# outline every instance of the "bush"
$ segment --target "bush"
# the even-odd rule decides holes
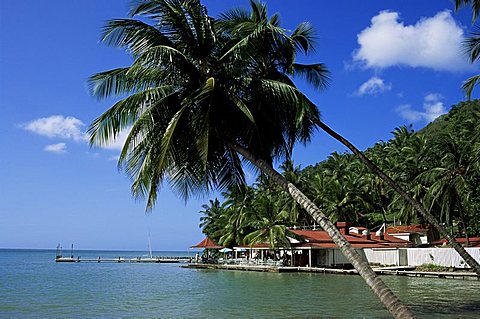
[[[420,266],[415,267],[417,271],[436,272],[443,272],[454,271],[454,268],[447,267],[434,264],[424,264]]]

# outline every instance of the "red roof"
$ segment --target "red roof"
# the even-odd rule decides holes
[[[348,235],[343,235],[347,241],[351,244],[353,248],[376,248],[411,247],[411,242],[403,240],[387,234],[384,234],[382,239],[374,234],[370,234],[370,239],[365,238],[362,234],[351,233]],[[290,229],[290,231],[304,239],[306,242],[292,243],[292,248],[336,248],[337,246],[330,237],[326,231],[318,230],[296,230]],[[252,246],[243,245],[238,247],[251,248],[267,248],[270,246],[266,243],[259,243]],[[194,248],[206,248],[201,245],[204,241],[196,246],[191,246]],[[367,229],[363,227],[355,227],[359,229]],[[214,248],[221,248],[220,245]]]
[[[326,231],[312,230],[289,230],[292,232],[302,237],[306,240],[310,242],[333,242],[332,240]],[[366,239],[360,236],[360,237],[349,235],[344,235],[344,236],[350,243],[355,242],[373,242],[371,241]]]
[[[410,247],[412,246],[411,242],[386,234],[383,235],[383,240],[378,236],[377,236],[374,234],[373,233],[371,237],[373,241],[374,240],[378,241],[382,243],[385,242],[389,243],[390,246],[401,247]]]
[[[217,244],[212,240],[208,238],[206,238],[201,241],[201,242],[194,246],[189,247],[191,248],[195,248],[212,249],[220,249],[224,247]]]
[[[469,242],[470,246],[468,247],[480,247],[480,237],[469,237]],[[437,240],[430,243],[432,245],[444,245],[448,244],[448,241],[445,239],[439,239],[441,240]],[[466,244],[466,238],[462,237],[460,238],[455,238],[455,241],[462,244]]]
[[[345,239],[355,248],[366,248],[389,247],[403,247],[410,246],[410,242],[385,234],[383,239],[381,239],[375,235],[371,235],[369,240],[361,235],[351,233],[348,235],[344,235]],[[325,231],[309,230],[290,230],[308,241],[307,243],[303,243],[293,246],[304,247],[329,248],[337,246]]]
[[[371,233],[370,237],[372,241],[373,241],[384,246],[383,247],[387,246],[392,247],[410,247],[411,243],[410,242],[390,235],[386,234],[383,235],[383,239],[382,239],[374,233]],[[350,236],[362,237],[362,235],[350,233]]]
[[[424,226],[425,225],[398,225],[400,226],[395,226],[387,228],[386,231],[387,234],[410,233],[421,233],[423,234],[427,232],[429,228]]]

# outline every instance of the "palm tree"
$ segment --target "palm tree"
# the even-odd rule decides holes
[[[270,194],[262,194],[255,199],[254,208],[256,212],[255,218],[250,221],[250,226],[254,230],[245,236],[245,240],[247,244],[251,245],[268,242],[271,249],[282,247],[290,247],[290,243],[287,237],[288,231],[286,226],[289,222],[290,213],[285,207]]]
[[[311,218],[300,205],[287,194],[281,191],[277,192],[275,188],[271,191],[273,191],[276,196],[276,200],[281,202],[282,204],[289,213],[289,219],[290,223],[308,226],[312,224],[313,222]],[[303,191],[308,188],[306,185],[307,181],[301,172],[301,165],[294,166],[294,160],[288,159],[280,165],[280,169],[282,170],[282,174],[286,180],[295,185],[301,190]]]
[[[210,200],[208,204],[202,205],[203,210],[199,212],[205,215],[200,218],[200,227],[205,235],[209,236],[215,233],[220,228],[218,224],[219,219],[221,218],[225,211],[225,208],[221,204],[217,198],[214,200]]]
[[[394,138],[388,147],[388,156],[393,158],[395,164],[392,168],[399,184],[404,188],[409,190],[410,196],[418,202],[422,203],[428,188],[421,179],[417,179],[417,176],[430,169],[435,158],[432,154],[431,147],[426,138],[402,126],[395,129],[393,133]],[[398,219],[406,223],[419,222],[418,218],[423,222],[424,218],[414,206],[408,204],[400,194],[396,193],[393,197],[390,207],[399,212]]]
[[[436,229],[437,229],[442,237],[447,239],[449,243],[473,270],[480,276],[480,265],[449,233],[445,227],[439,223],[437,219],[428,211],[423,206],[420,202],[410,195],[397,183],[393,179],[387,175],[350,142],[324,124],[316,122],[324,130],[333,137],[339,141],[354,153],[375,175],[379,176],[382,180],[399,194],[406,203],[410,205],[419,213],[423,216],[425,220],[429,223]]]
[[[480,29],[476,27],[469,38],[465,39],[463,43],[465,51],[468,55],[470,63],[475,63],[479,59],[480,55]],[[455,11],[458,11],[461,7],[466,6],[470,4],[472,9],[472,25],[476,21],[480,12],[480,0],[455,0]],[[478,83],[480,79],[480,75],[476,75],[469,78],[463,82],[462,87],[466,95],[468,100],[470,100],[474,88]]]
[[[219,240],[220,244],[228,247],[232,247],[244,243],[244,238],[251,228],[249,226],[252,214],[253,216],[252,208],[254,196],[254,188],[245,185],[240,187],[234,187],[230,189],[222,194],[226,200],[223,204],[228,207],[224,214],[227,221],[226,225],[218,232],[222,235]]]
[[[274,45],[270,45],[271,38],[285,40],[283,30],[278,27],[279,20],[277,14],[268,19],[266,11],[266,6],[252,0],[252,15],[248,14],[245,10],[238,9],[232,10],[222,15],[218,24],[221,30],[228,34],[236,43],[227,53],[237,54],[245,49],[247,57],[259,59],[256,71],[258,76],[268,77],[278,93],[285,94],[284,103],[296,103],[291,98],[291,89],[295,87],[289,76],[303,76],[316,88],[322,88],[326,85],[325,76],[326,67],[322,64],[303,65],[295,63],[294,58],[297,51],[307,53],[312,49],[313,29],[309,24],[300,24],[293,32],[289,41],[274,41]],[[412,205],[432,226],[438,230],[441,236],[447,239],[450,244],[476,273],[480,276],[480,264],[464,249],[420,202],[411,196],[397,183],[369,159],[357,148],[350,142],[321,121],[319,116],[312,116],[310,120],[328,134],[348,148],[354,154],[376,175],[400,195],[408,205]],[[317,107],[302,94],[302,101],[310,105],[309,109]]]
[[[317,108],[291,83],[284,82],[288,74],[304,75],[318,87],[324,84],[326,70],[323,65],[306,65],[294,64],[296,46],[308,51],[310,47],[307,24],[300,24],[289,37],[278,25],[278,16],[267,20],[264,6],[253,1],[250,17],[261,22],[250,36],[239,38],[209,17],[206,10],[198,0],[147,0],[135,4],[129,14],[155,23],[151,25],[139,20],[129,19],[111,20],[105,28],[102,39],[105,43],[126,49],[134,58],[131,66],[99,73],[90,78],[92,93],[98,97],[121,96],[120,100],[93,122],[89,129],[91,143],[96,146],[111,142],[122,130],[132,127],[120,155],[119,166],[133,179],[132,192],[135,197],[146,197],[148,209],[153,209],[159,189],[165,181],[184,199],[216,189],[222,190],[245,183],[241,157],[257,167],[293,197],[331,237],[390,312],[398,318],[409,318],[414,316],[373,271],[365,260],[357,253],[328,219],[310,200],[270,166],[274,159],[289,157],[295,142],[307,143],[319,117]],[[252,55],[262,46],[268,54]]]
[[[450,223],[454,217],[459,218],[464,230],[468,245],[468,219],[469,215],[467,212],[468,203],[472,192],[469,186],[468,178],[480,160],[480,150],[471,150],[471,141],[457,141],[452,135],[448,134],[442,137],[437,147],[442,151],[443,155],[440,161],[440,166],[434,167],[418,176],[419,180],[424,180],[430,184],[426,198],[426,202],[429,207],[437,206],[440,213],[440,220]],[[455,211],[458,216],[452,216]]]

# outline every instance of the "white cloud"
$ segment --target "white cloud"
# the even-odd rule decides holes
[[[23,128],[34,133],[52,138],[71,139],[75,141],[83,141],[87,140],[86,134],[81,130],[85,126],[83,122],[78,119],[74,117],[69,116],[65,117],[61,115],[54,115],[49,117],[36,119],[20,126]]]
[[[462,42],[464,38],[464,31],[454,20],[450,11],[442,11],[431,17],[421,19],[413,25],[405,25],[401,22],[399,12],[382,11],[371,19],[371,25],[357,35],[357,40],[360,47],[354,52],[353,60],[368,68],[385,68],[398,65],[403,65],[413,67],[424,67],[439,70],[453,71],[467,69],[471,67],[462,52]]]
[[[21,124],[20,127],[26,130],[42,136],[46,136],[50,138],[58,138],[66,140],[71,140],[84,143],[88,142],[88,135],[84,130],[86,125],[80,120],[72,116],[54,115],[48,117],[36,119],[24,124]],[[105,145],[103,145],[99,148],[111,150],[121,150],[131,128],[123,130],[116,139]],[[54,148],[49,147],[57,145],[58,149],[56,152],[60,154],[61,146],[63,144],[63,149],[65,152],[66,146],[65,142],[56,144],[48,145],[45,149],[46,151],[55,152]]]
[[[425,96],[424,99],[427,102],[436,102],[444,98],[443,97],[441,94],[437,93],[430,93]]]
[[[441,115],[447,113],[447,111],[443,103],[444,102],[439,101],[444,98],[439,94],[435,93],[432,93],[425,96],[423,106],[424,111],[422,112],[414,110],[410,104],[399,105],[396,109],[400,116],[409,121],[414,122],[422,121],[430,122],[434,120]]]
[[[56,143],[58,144],[54,144],[48,145],[44,147],[44,151],[50,152],[58,154],[62,154],[66,153],[66,148],[67,148],[65,143]]]
[[[374,76],[365,82],[355,91],[354,95],[360,96],[365,95],[376,95],[383,92],[391,90],[392,86],[391,83],[385,83],[384,80],[378,77]]]
[[[421,120],[422,116],[421,117],[421,112],[415,111],[413,110],[411,105],[409,104],[404,104],[397,107],[396,110],[402,118],[403,118],[411,122],[416,122],[420,120]]]

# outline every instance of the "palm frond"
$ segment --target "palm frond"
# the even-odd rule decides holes
[[[173,77],[180,81],[183,77],[183,81],[194,80],[199,78],[200,76],[196,68],[187,57],[183,53],[176,49],[168,46],[161,45],[149,49],[136,59],[131,68],[138,68],[138,67],[159,69],[169,72],[168,76]]]
[[[120,132],[130,127],[139,117],[143,113],[156,101],[163,98],[169,94],[171,94],[173,88],[170,86],[164,86],[145,90],[132,95],[114,104],[113,106],[92,122],[87,131],[90,137],[90,145],[100,146],[107,145],[112,142],[113,142]]]
[[[213,46],[216,37],[213,31],[211,18],[208,15],[206,8],[198,1],[194,0],[194,1],[191,0],[184,3],[185,10],[188,15],[187,19],[193,27],[195,37],[197,42],[198,48],[197,52],[192,52],[198,54],[195,56],[203,57],[209,54],[211,49]]]
[[[255,120],[252,114],[249,109],[249,108],[237,95],[233,94],[228,94],[228,98],[232,101],[234,105],[236,105],[241,112],[246,116],[251,123],[255,124]]]
[[[468,5],[470,2],[472,9],[472,23],[475,22],[480,12],[480,0],[455,0],[455,11],[457,11],[462,7]]]
[[[175,111],[178,99],[178,92],[173,92],[153,102],[138,118],[132,126],[123,146],[119,159],[119,168],[123,168],[127,174],[134,180],[138,179],[140,173],[146,163],[143,162],[147,153],[152,151],[152,147],[156,146],[159,150],[161,146],[161,140],[168,125],[174,115],[178,111]],[[155,154],[159,154],[158,150]]]
[[[128,19],[115,19],[107,22],[103,29],[101,41],[111,46],[120,47],[124,47],[135,56],[137,56],[142,53],[151,48],[159,45],[174,46],[168,37],[163,34],[156,28],[138,20]]]
[[[258,24],[259,23],[266,23],[267,19],[267,11],[266,4],[261,2],[262,1],[254,0],[250,0],[251,14],[251,19]]]
[[[294,44],[296,48],[302,50],[306,54],[310,52],[310,51],[314,51],[315,37],[315,32],[313,27],[309,22],[304,22],[299,24],[293,32],[290,37]]]
[[[314,104],[301,92],[295,87],[285,83],[278,81],[266,79],[260,79],[261,86],[265,88],[265,94],[268,94],[268,98],[271,98],[275,101],[283,100],[287,103],[291,103],[291,106],[295,108],[296,114],[295,120],[299,123],[307,118],[310,122],[319,119],[319,115],[318,110]]]
[[[134,91],[139,88],[138,80],[129,76],[128,75],[129,68],[127,67],[125,68],[119,68],[111,70],[98,73],[92,76],[88,80],[88,85],[90,93],[97,98],[101,99],[109,97],[113,95],[128,94]],[[145,82],[141,81],[145,86]]]
[[[260,52],[264,46],[264,43],[262,42],[263,38],[262,36],[265,29],[265,26],[257,26],[254,30],[237,42],[226,52],[220,57],[220,61],[229,59],[227,58],[233,59],[237,56],[241,55],[241,54],[245,55],[250,58],[254,58],[258,52]]]
[[[318,89],[324,89],[328,86],[329,80],[329,75],[330,73],[327,68],[325,64],[321,63],[313,64],[304,64],[294,63],[292,66],[294,71],[294,75],[298,75],[302,76],[306,79],[309,84]]]
[[[280,15],[277,13],[273,15],[270,18],[270,19],[268,23],[271,25],[278,27],[280,26]]]
[[[153,1],[141,1],[134,4],[130,12],[130,16],[141,16],[158,21],[159,30],[174,42],[177,48],[186,53],[190,53],[194,55],[199,49],[195,31],[195,26],[192,20],[198,20],[189,15],[199,13],[194,9],[202,7],[198,0],[157,0]],[[206,15],[206,11],[201,13],[204,18]]]
[[[183,104],[188,106],[205,104],[207,104],[201,107],[205,110],[193,111],[192,124],[199,134],[197,140],[197,147],[201,156],[201,160],[205,168],[207,166],[209,151],[209,139],[210,125],[209,121],[210,105],[212,101],[215,88],[215,79],[211,76],[200,88],[184,99]]]
[[[479,59],[480,55],[480,29],[477,25],[472,32],[470,34],[463,42],[463,48],[465,53],[468,54],[470,62],[473,63]]]
[[[480,75],[476,75],[476,76],[471,77],[463,82],[462,87],[462,88],[465,93],[468,100],[470,100],[472,95],[473,90],[477,83],[480,79]]]

